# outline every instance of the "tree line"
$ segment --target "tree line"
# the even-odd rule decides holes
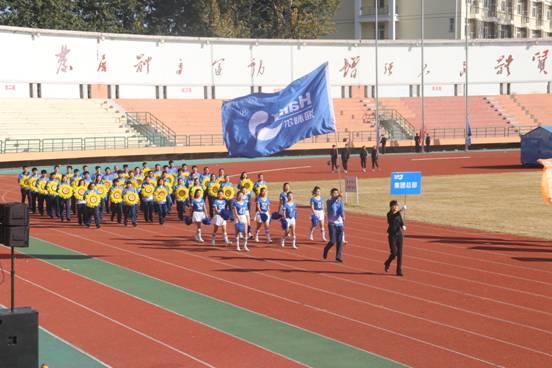
[[[340,0],[109,0],[0,0],[0,24],[23,27],[116,33],[205,37],[307,39],[319,38],[333,31],[336,26],[332,20]]]

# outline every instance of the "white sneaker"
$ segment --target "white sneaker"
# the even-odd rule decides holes
[[[257,244],[259,241],[259,237],[257,233],[255,236],[255,239],[254,239]]]
[[[281,241],[281,244],[280,244],[282,248],[285,247],[285,241],[283,238]]]
[[[245,250],[243,251],[249,252],[249,249],[246,244],[245,244],[243,248]]]
[[[272,239],[269,237],[267,237],[267,244],[272,244]]]
[[[327,240],[327,239],[324,234],[322,237],[322,239],[325,243]]]
[[[292,249],[298,249],[298,248],[294,242],[292,245]]]
[[[201,236],[198,236],[198,242],[203,243],[204,243],[204,241]]]
[[[214,237],[211,241],[211,245],[214,246],[216,245],[216,240]]]
[[[241,250],[241,249],[238,245],[236,249],[239,253]]]
[[[313,235],[311,232],[308,237],[309,242],[310,241],[313,241],[314,240]]]

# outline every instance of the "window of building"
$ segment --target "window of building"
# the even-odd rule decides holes
[[[537,15],[537,8],[538,7],[534,6],[532,8],[532,17],[536,17]]]
[[[484,8],[489,8],[489,0],[484,0],[483,4]]]
[[[505,1],[501,1],[501,11],[506,12],[507,6],[506,1],[504,0]]]
[[[549,21],[552,17],[552,12],[551,8],[548,8],[547,13],[547,18]]]
[[[518,14],[522,14],[522,6],[521,2],[518,2],[517,7],[517,12]]]
[[[378,38],[381,39],[385,39],[385,25],[383,24],[379,24],[378,27]]]
[[[378,0],[378,7],[380,8],[384,8],[385,6],[385,0]]]
[[[449,18],[449,33],[453,33],[455,30],[455,19],[453,18]]]

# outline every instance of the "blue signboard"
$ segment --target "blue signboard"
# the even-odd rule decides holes
[[[391,175],[391,184],[390,191],[391,195],[420,195],[422,188],[422,172],[392,172]]]

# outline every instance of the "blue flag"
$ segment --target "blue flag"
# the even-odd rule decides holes
[[[222,120],[224,140],[230,156],[251,157],[267,156],[281,151],[306,138],[319,135],[335,132],[335,120],[328,77],[327,62],[310,73],[294,81],[279,93],[256,93],[241,97],[225,102],[222,107]]]

